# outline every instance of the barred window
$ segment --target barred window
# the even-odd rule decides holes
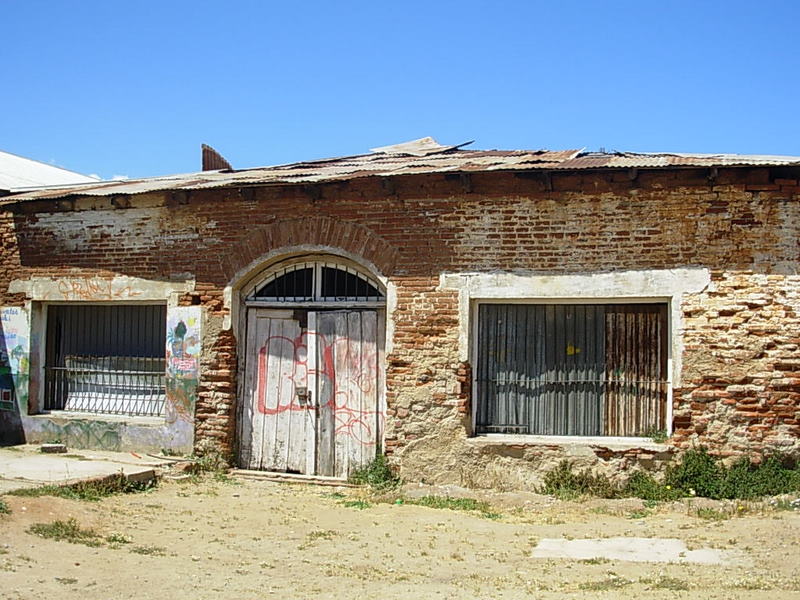
[[[667,304],[480,304],[478,310],[476,427],[479,433],[505,433],[588,436],[642,436],[666,428],[667,374]]]
[[[44,409],[49,410],[61,410],[79,412],[153,416],[164,414],[165,394],[165,365],[166,305],[52,305],[47,307],[47,322]]]

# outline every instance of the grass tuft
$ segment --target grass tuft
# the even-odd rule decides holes
[[[540,488],[541,493],[553,495],[562,500],[573,500],[585,495],[589,495],[604,498],[615,498],[619,496],[619,490],[612,484],[608,478],[602,475],[596,475],[587,470],[576,473],[573,469],[573,462],[568,460],[562,460],[555,468],[544,475],[544,485]]]
[[[133,493],[146,491],[155,486],[155,482],[151,481],[145,482],[130,482],[122,472],[100,480],[84,481],[69,485],[47,485],[31,488],[21,488],[7,493],[11,495],[25,497],[53,496],[68,499],[94,502],[106,497],[123,493]]]
[[[387,457],[383,454],[378,454],[371,462],[353,472],[348,479],[350,483],[358,485],[368,485],[373,491],[380,492],[384,492],[394,489],[400,485],[401,481],[399,477],[394,473],[388,461]]]
[[[418,498],[408,498],[404,499],[404,503],[439,509],[444,509],[471,512],[477,512],[481,517],[492,519],[497,519],[501,517],[500,513],[495,512],[489,503],[469,498],[455,498],[447,496],[435,496],[429,495]]]
[[[57,520],[50,523],[36,523],[30,526],[27,531],[37,536],[58,541],[65,541],[76,544],[83,544],[88,546],[97,547],[102,545],[102,541],[99,535],[94,530],[81,528],[76,519],[71,518],[65,521]]]

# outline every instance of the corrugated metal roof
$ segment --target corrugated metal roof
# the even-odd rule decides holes
[[[0,151],[0,189],[13,191],[29,189],[35,186],[72,185],[91,182],[96,183],[99,179],[80,174],[69,170],[5,152]]]
[[[33,190],[4,198],[3,203],[27,200],[64,198],[70,196],[95,196],[130,195],[169,190],[195,190],[253,185],[313,184],[369,177],[383,177],[430,173],[547,170],[574,170],[640,168],[737,167],[752,166],[800,166],[800,157],[725,154],[703,155],[668,153],[589,153],[574,149],[557,151],[541,150],[463,150],[458,146],[441,146],[428,137],[408,143],[380,148],[370,154],[326,159],[275,166],[236,170],[220,170],[134,180],[102,182],[84,185]]]

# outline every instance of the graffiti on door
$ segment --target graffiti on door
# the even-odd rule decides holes
[[[304,331],[295,338],[277,335],[269,337],[259,352],[258,361],[257,409],[262,414],[273,415],[288,411],[307,411],[309,406],[301,404],[296,395],[291,395],[288,401],[280,402],[274,407],[267,407],[265,385],[270,357],[293,356],[293,371],[289,378],[295,387],[307,387],[308,375],[315,375],[319,389],[327,385],[331,391],[330,399],[317,409],[326,407],[331,408],[335,418],[335,434],[349,437],[358,443],[367,446],[376,445],[376,430],[382,430],[384,415],[375,409],[377,374],[377,356],[374,350],[364,356],[351,351],[352,341],[342,337],[329,342],[325,336],[313,331]],[[309,336],[314,337],[318,350],[318,361],[316,369],[309,369],[307,351]],[[369,408],[360,407],[360,398],[372,399],[365,403]],[[336,369],[337,359],[340,369]]]

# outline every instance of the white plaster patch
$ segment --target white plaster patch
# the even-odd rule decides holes
[[[36,277],[26,280],[14,280],[9,284],[9,293],[23,293],[30,299],[36,301],[66,301],[70,302],[89,301],[119,301],[123,300],[136,301],[163,301],[169,299],[170,295],[176,293],[185,293],[193,290],[195,281],[173,282],[154,281],[126,276],[119,276],[111,278],[87,277],[88,278],[68,277],[58,278]]]
[[[123,210],[110,210],[45,213],[37,215],[37,221],[30,226],[34,229],[42,229],[47,231],[67,250],[76,251],[91,244],[93,239],[99,235],[108,236],[118,240],[124,240],[127,245],[136,245],[136,240],[143,240],[148,246],[154,243],[169,244],[190,240],[217,241],[209,235],[218,224],[214,221],[207,221],[191,216],[182,216],[179,220],[165,207],[149,207],[147,208],[131,208]]]
[[[561,558],[577,560],[600,558],[633,562],[678,563],[689,563],[713,565],[728,565],[740,562],[740,554],[731,552],[709,548],[689,550],[683,541],[675,538],[655,538],[615,537],[613,538],[587,539],[542,539],[530,555],[534,558]]]

